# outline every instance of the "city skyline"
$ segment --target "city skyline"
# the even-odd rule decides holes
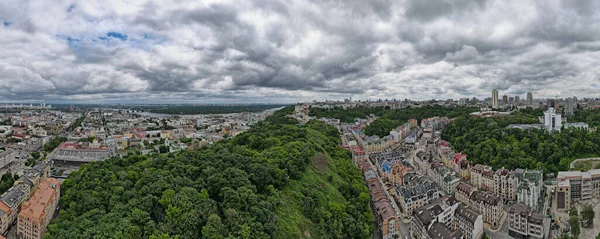
[[[0,65],[0,101],[91,102],[117,103],[122,102],[180,103],[289,102],[349,98],[360,99],[411,98],[417,100],[471,97],[489,98],[489,90],[495,88],[507,95],[523,95],[532,91],[538,98],[593,97],[599,90],[600,28],[596,27],[599,2],[552,1],[546,4],[535,1],[504,2],[494,1],[471,2],[467,1],[446,2],[433,4],[428,1],[370,2],[350,2],[346,3],[297,1],[281,2],[258,2],[134,1],[125,3],[121,1],[59,1],[50,5],[38,0],[0,2],[0,25],[2,61]]]

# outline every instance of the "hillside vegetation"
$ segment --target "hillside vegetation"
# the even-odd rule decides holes
[[[62,208],[59,218],[51,224],[45,238],[150,238],[154,239],[233,238],[368,238],[372,229],[373,215],[369,206],[369,193],[364,183],[359,169],[352,164],[349,153],[338,146],[340,142],[338,130],[316,122],[299,127],[296,121],[285,118],[285,114],[292,110],[288,107],[272,116],[249,131],[205,150],[146,156],[132,156],[122,159],[112,158],[105,161],[86,164],[64,181],[60,203]]]
[[[536,115],[518,114],[503,120],[491,118],[472,119],[468,117],[460,117],[445,128],[441,137],[453,145],[457,151],[467,154],[468,160],[473,163],[480,163],[487,164],[495,168],[504,167],[511,169],[519,168],[542,169],[546,172],[556,172],[560,170],[569,170],[569,165],[574,159],[595,156],[600,156],[600,131],[591,132],[581,129],[568,129],[557,132],[549,132],[544,129],[537,129],[523,130],[505,128],[509,123],[538,123]]]
[[[344,109],[339,107],[331,109],[321,109],[317,108],[311,109],[310,115],[318,117],[336,118],[341,120],[342,122],[353,123],[355,118],[365,118],[371,114],[380,117],[364,129],[366,135],[377,135],[381,137],[388,135],[391,130],[405,123],[410,119],[417,119],[419,123],[423,119],[433,117],[435,116],[452,118],[469,114],[478,110],[477,108],[461,107],[456,107],[452,108],[440,106],[425,106],[427,107],[413,108],[409,108],[393,110],[381,107],[361,107],[350,109]]]

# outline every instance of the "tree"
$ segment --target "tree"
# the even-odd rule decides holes
[[[367,238],[372,230],[373,214],[369,205],[370,197],[361,172],[352,162],[348,151],[340,147],[341,139],[337,129],[319,122],[301,125],[296,121],[286,117],[294,108],[288,107],[271,115],[265,120],[253,125],[251,129],[228,140],[216,143],[205,149],[156,154],[149,156],[133,155],[85,164],[78,170],[70,173],[62,185],[60,217],[51,221],[45,239],[70,238],[120,238],[167,239],[228,238],[295,238],[305,230],[322,238]],[[310,163],[317,153],[327,155],[321,159],[329,166],[325,173],[316,173]],[[6,175],[0,185],[0,189],[8,189],[14,182],[8,181],[11,175]],[[253,140],[257,142],[256,147],[252,147]],[[305,229],[305,224],[315,225]],[[303,209],[304,204],[308,206],[308,210]]]
[[[226,237],[223,234],[224,230],[224,226],[221,222],[221,218],[217,215],[213,214],[208,217],[208,221],[206,225],[202,229],[202,238],[207,239],[222,239]]]
[[[571,234],[576,238],[579,236],[580,232],[580,226],[579,219],[577,215],[574,215],[570,216],[570,222]]]
[[[588,227],[593,225],[593,221],[595,216],[595,213],[591,204],[587,204],[583,206],[583,208],[581,214],[583,222],[583,227]]]
[[[489,239],[489,238],[485,232],[482,237],[482,239]]]
[[[40,157],[40,153],[36,151],[37,152],[32,152],[30,153],[32,157],[36,160],[38,160]]]

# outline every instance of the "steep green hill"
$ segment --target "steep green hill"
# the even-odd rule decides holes
[[[369,205],[369,193],[363,182],[360,171],[351,163],[349,153],[338,146],[340,139],[336,129],[319,123],[312,123],[302,126],[284,116],[291,108],[286,108],[272,116],[249,131],[228,141],[203,150],[149,156],[132,156],[122,159],[115,158],[85,165],[78,171],[71,174],[63,184],[60,204],[62,208],[59,219],[51,224],[45,238],[220,238],[367,238],[372,230],[373,217]]]

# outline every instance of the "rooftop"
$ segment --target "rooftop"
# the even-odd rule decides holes
[[[40,221],[45,214],[44,210],[46,205],[50,205],[60,187],[60,182],[56,179],[52,178],[48,178],[41,182],[39,187],[37,191],[32,195],[30,199],[23,203],[22,209],[18,216],[23,217],[32,218],[38,221]]]

